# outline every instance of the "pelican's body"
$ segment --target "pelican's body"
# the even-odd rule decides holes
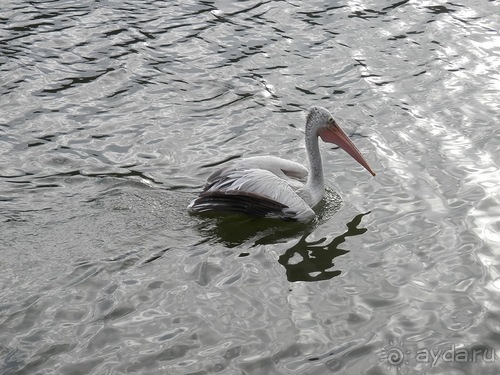
[[[320,202],[324,193],[324,180],[318,137],[322,138],[325,142],[336,143],[352,156],[371,173],[375,175],[359,151],[335,122],[329,112],[321,107],[312,107],[309,111],[307,118],[305,132],[305,141],[309,162],[309,170],[299,163],[273,156],[260,156],[237,160],[211,174],[203,191],[188,207],[191,212],[206,212],[215,211],[240,212],[252,215],[306,222],[314,218],[315,214],[312,208]],[[305,184],[301,181],[307,177]]]

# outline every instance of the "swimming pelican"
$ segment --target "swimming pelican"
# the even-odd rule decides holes
[[[375,177],[375,174],[359,151],[335,121],[329,111],[322,107],[314,106],[308,111],[305,128],[305,142],[309,163],[309,172],[302,164],[273,156],[258,156],[237,160],[216,171],[209,176],[203,192],[187,206],[190,212],[238,212],[258,216],[305,222],[312,220],[315,216],[313,209],[321,200],[324,194],[324,181],[321,157],[319,149],[318,136],[325,142],[337,144]],[[305,184],[298,180],[307,177]]]

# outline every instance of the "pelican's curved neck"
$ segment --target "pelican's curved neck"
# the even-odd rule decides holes
[[[306,190],[310,193],[312,202],[311,205],[313,207],[320,202],[324,194],[324,181],[322,164],[318,141],[318,135],[314,132],[310,131],[306,132],[305,143],[309,161],[309,173],[306,185]]]

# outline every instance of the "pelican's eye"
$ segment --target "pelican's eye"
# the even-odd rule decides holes
[[[332,126],[336,126],[336,123],[334,119],[332,118],[334,117],[330,117],[328,120],[328,125]]]

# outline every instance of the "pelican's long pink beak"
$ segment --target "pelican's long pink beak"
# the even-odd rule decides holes
[[[360,152],[345,133],[338,125],[333,125],[320,131],[319,134],[323,141],[336,144],[344,150],[368,171],[374,176],[376,175],[370,167]]]

